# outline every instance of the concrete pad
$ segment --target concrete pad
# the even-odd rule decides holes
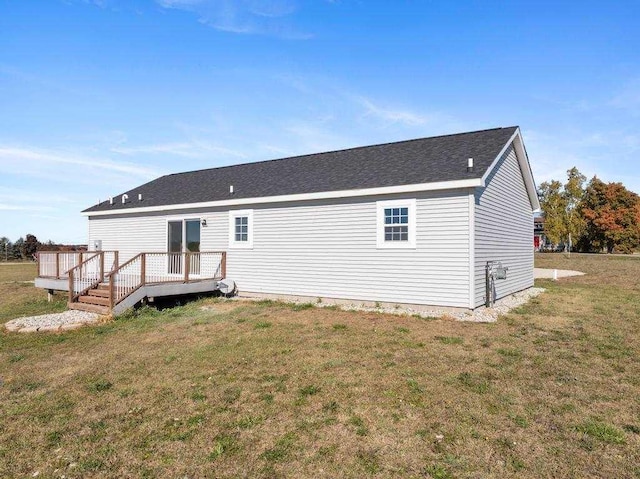
[[[570,270],[552,269],[538,268],[534,268],[534,279],[556,279],[575,276],[581,276],[585,274],[584,272]]]

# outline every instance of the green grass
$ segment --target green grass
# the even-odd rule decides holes
[[[271,301],[251,302],[204,299],[161,311],[144,307],[112,322],[58,334],[0,334],[0,477],[97,477],[403,477],[407,478],[522,477],[640,477],[640,337],[640,260],[626,257],[545,255],[536,257],[537,266],[584,270],[588,275],[559,281],[539,281],[548,292],[491,325],[370,313],[348,312],[306,304],[294,306]],[[21,315],[64,310],[65,295],[48,304],[45,293],[19,281],[34,274],[33,264],[15,267],[0,288],[0,323]]]
[[[612,425],[598,421],[590,420],[577,426],[575,430],[606,443],[617,444],[623,444],[625,441],[625,437],[624,432]]]

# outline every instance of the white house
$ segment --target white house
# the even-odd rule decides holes
[[[539,209],[536,188],[519,128],[509,127],[398,142],[274,160],[167,175],[84,210],[89,220],[89,246],[95,250],[118,251],[120,265],[142,252],[172,253],[226,251],[226,278],[234,280],[240,292],[440,306],[473,309],[485,303],[487,288],[485,270],[488,261],[499,261],[508,270],[506,279],[495,281],[495,299],[533,286],[533,258],[532,235],[533,212]],[[165,264],[159,268],[180,275],[185,267]]]

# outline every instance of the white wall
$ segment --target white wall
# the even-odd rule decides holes
[[[89,244],[100,239],[104,250],[117,249],[121,251],[121,262],[141,251],[166,251],[166,222],[168,218],[205,218],[208,226],[201,228],[201,251],[227,250],[227,276],[235,280],[242,291],[362,300],[462,307],[469,307],[469,190],[427,192],[406,196],[392,195],[381,197],[356,198],[258,206],[244,206],[240,209],[253,208],[254,246],[250,251],[229,249],[228,239],[229,229],[228,210],[193,210],[167,215],[158,214],[139,217],[96,217],[90,220]],[[376,249],[376,200],[416,198],[416,250]]]
[[[533,286],[533,213],[520,168],[514,149],[510,147],[504,154],[488,178],[486,187],[475,191],[475,307],[485,303],[485,263],[492,260],[502,261],[503,265],[509,268],[506,280],[496,280],[496,297],[500,298],[513,293]]]

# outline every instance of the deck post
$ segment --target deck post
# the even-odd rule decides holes
[[[83,276],[82,271],[82,256],[83,256],[82,252],[79,252],[78,261],[78,266],[79,266],[78,270],[81,280]]]
[[[113,270],[115,270],[119,268],[119,251],[116,250],[114,253],[114,261]]]
[[[140,282],[143,287],[146,283],[146,253],[143,253],[141,257],[141,278]]]
[[[222,279],[226,278],[226,251],[224,251],[223,253],[222,251],[221,266],[221,273]]]
[[[69,292],[69,296],[68,301],[70,304],[73,300],[74,294],[74,287],[73,289],[74,282],[73,277],[74,273],[73,272],[73,267],[69,272],[68,278]]]
[[[109,277],[109,311],[111,312],[113,311],[114,303],[114,288],[115,274],[110,274]]]
[[[100,280],[102,281],[104,278],[104,253],[100,252],[102,253],[98,253],[100,256]]]
[[[184,256],[184,264],[185,262],[184,269],[184,281],[187,282],[189,281],[190,259],[190,253],[185,251]]]
[[[59,256],[59,252],[56,252],[55,255],[56,268],[56,272],[55,276],[57,280],[58,279],[60,278]]]

